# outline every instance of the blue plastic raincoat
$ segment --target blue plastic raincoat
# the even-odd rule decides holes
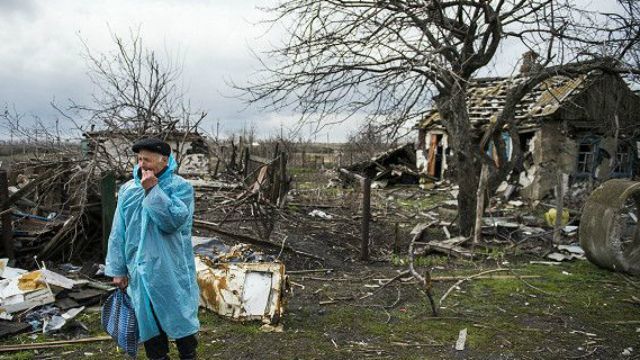
[[[170,338],[178,339],[196,333],[199,328],[198,313],[199,291],[196,279],[194,257],[191,242],[191,231],[194,206],[194,198],[192,185],[174,173],[178,165],[171,154],[168,163],[168,169],[158,177],[158,183],[146,194],[142,186],[138,165],[134,166],[133,179],[124,184],[119,191],[118,202],[109,240],[105,274],[112,277],[121,276],[128,276],[129,280],[127,292],[132,301],[138,323],[140,341],[144,342],[160,334],[152,313],[152,307],[162,328]]]

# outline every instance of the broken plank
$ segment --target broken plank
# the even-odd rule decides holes
[[[0,352],[22,351],[27,350],[33,350],[53,348],[60,347],[67,345],[83,343],[106,341],[112,340],[111,336],[98,336],[100,337],[84,338],[85,339],[65,340],[48,342],[27,344],[11,345],[0,346]]]
[[[443,253],[447,255],[451,255],[455,257],[473,259],[474,255],[471,251],[456,245],[453,245],[442,242],[430,242],[426,244],[425,250],[425,254],[430,251]]]
[[[16,335],[31,329],[31,325],[27,323],[23,323],[7,321],[0,321],[0,338],[4,338],[9,336]]]
[[[500,280],[521,279],[536,279],[542,277],[538,275],[522,275],[518,276],[512,275],[486,275],[484,276],[480,276],[473,278],[477,280],[481,279],[490,280]],[[431,280],[434,281],[453,281],[462,280],[468,278],[468,276],[441,276],[437,277],[432,277]]]
[[[307,273],[326,272],[331,272],[334,270],[332,269],[316,269],[312,270],[297,270],[287,271],[287,274],[291,275],[292,274],[303,274]]]
[[[0,313],[5,312],[9,314],[32,308],[38,306],[49,304],[55,302],[55,298],[53,294],[49,288],[45,288],[43,289],[39,289],[28,293],[24,295],[25,301],[17,303],[0,306]]]
[[[326,260],[321,257],[294,249],[287,245],[272,243],[274,242],[259,239],[255,238],[245,235],[232,233],[224,230],[220,227],[215,224],[206,221],[200,220],[195,219],[193,223],[193,227],[198,227],[204,229],[210,230],[224,236],[235,238],[239,240],[254,244],[259,245],[270,247],[278,249],[284,249],[290,252],[307,257],[313,258],[322,261]]]

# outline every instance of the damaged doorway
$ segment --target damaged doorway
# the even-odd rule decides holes
[[[445,168],[445,138],[444,134],[433,134],[432,132],[431,136],[429,149],[427,163],[427,174],[432,177],[437,179],[441,179]]]

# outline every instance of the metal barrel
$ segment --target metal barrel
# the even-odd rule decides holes
[[[640,228],[638,220],[638,211],[640,207],[640,182],[617,179],[606,181],[593,192],[586,201],[581,217],[579,232],[580,243],[590,261],[598,266],[612,270],[636,274],[640,274]]]

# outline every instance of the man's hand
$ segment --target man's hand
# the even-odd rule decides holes
[[[127,288],[128,284],[128,277],[124,276],[125,277],[114,277],[112,283],[117,287],[122,290],[124,290]]]
[[[158,183],[158,180],[153,171],[154,170],[142,170],[142,174],[141,183],[142,187],[147,191],[151,189],[153,187]]]

